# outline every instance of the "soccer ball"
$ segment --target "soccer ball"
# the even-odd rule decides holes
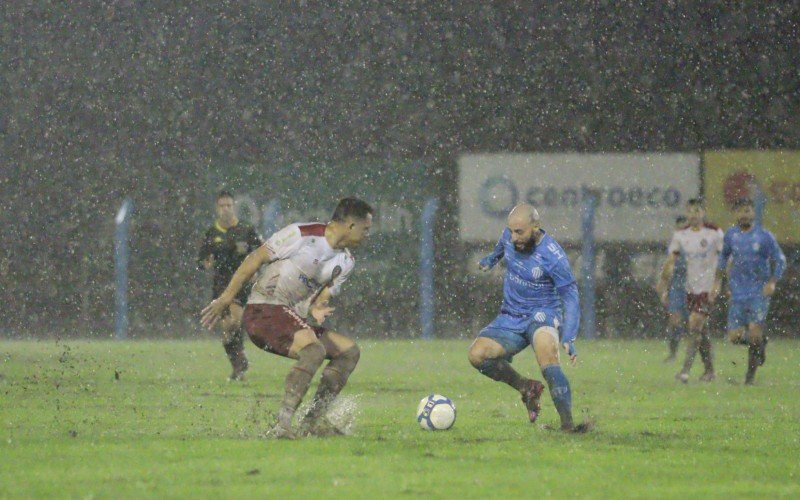
[[[426,430],[446,430],[452,427],[456,418],[456,409],[454,404],[449,398],[437,394],[433,394],[422,399],[419,404],[417,411],[417,420],[420,426]]]

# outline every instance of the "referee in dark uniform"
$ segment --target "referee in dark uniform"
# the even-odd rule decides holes
[[[216,219],[214,223],[205,233],[198,256],[198,268],[203,269],[213,269],[213,298],[218,297],[226,287],[234,273],[247,255],[262,245],[262,240],[252,225],[240,222],[236,216],[234,197],[230,191],[220,191],[217,196],[215,205]],[[230,380],[242,380],[248,367],[248,362],[243,345],[244,335],[241,325],[243,309],[246,304],[250,287],[244,287],[229,308],[229,313],[221,322],[223,346],[233,368]]]

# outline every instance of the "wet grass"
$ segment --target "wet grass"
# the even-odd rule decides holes
[[[528,424],[516,393],[480,376],[465,360],[468,341],[362,341],[362,362],[344,393],[357,406],[355,433],[348,437],[281,442],[259,439],[278,403],[288,361],[249,349],[252,366],[245,383],[227,383],[228,367],[221,347],[212,341],[160,342],[0,342],[0,497],[174,497],[337,496],[530,497],[543,495],[595,497],[655,496],[660,497],[800,496],[800,342],[773,340],[767,361],[753,388],[741,385],[746,349],[717,344],[718,378],[710,384],[698,383],[699,365],[688,386],[672,380],[678,364],[663,365],[664,347],[660,342],[581,342],[581,366],[565,368],[573,386],[576,414],[592,416],[598,427],[589,435],[566,435]],[[458,404],[458,422],[450,432],[434,433],[419,430],[413,417],[419,399],[433,391],[450,396]],[[513,363],[522,372],[535,373],[532,355],[526,352]],[[557,415],[547,396],[541,424],[557,425]]]

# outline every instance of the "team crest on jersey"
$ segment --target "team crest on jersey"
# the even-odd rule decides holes
[[[236,241],[236,247],[237,251],[239,254],[243,254],[247,253],[247,251],[248,247],[247,242],[240,241]]]
[[[532,268],[531,272],[533,279],[539,279],[543,276],[543,272],[542,268],[537,266],[537,267]]]
[[[536,313],[535,312],[534,319],[538,322],[544,322],[546,319],[546,315],[544,312],[540,311]]]
[[[708,243],[708,242],[705,238],[700,241],[700,246],[703,248],[707,247]]]
[[[760,244],[758,242],[754,242],[752,245],[752,249],[757,252],[760,248]]]
[[[223,240],[223,238],[218,236],[213,239],[214,243],[221,243]]]

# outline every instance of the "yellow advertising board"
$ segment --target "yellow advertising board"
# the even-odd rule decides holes
[[[709,151],[704,154],[704,188],[707,207],[708,219],[726,229],[736,221],[731,209],[732,204],[737,198],[744,197],[757,198],[759,193],[764,194],[766,201],[763,226],[774,233],[780,243],[800,243],[800,151],[729,151]]]

